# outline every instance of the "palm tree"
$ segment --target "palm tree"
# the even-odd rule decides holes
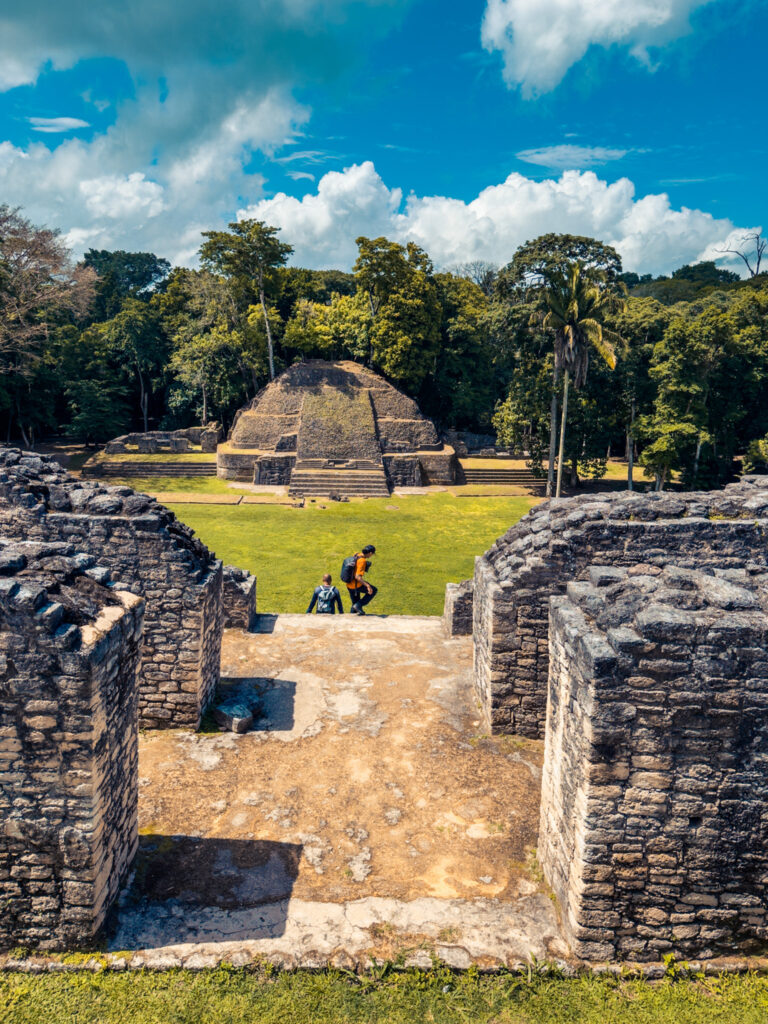
[[[543,326],[554,332],[555,382],[563,372],[563,398],[557,475],[556,498],[560,498],[569,387],[571,380],[575,389],[581,389],[587,378],[591,348],[601,356],[611,369],[615,368],[617,358],[616,349],[624,345],[623,340],[614,332],[607,329],[603,323],[607,314],[621,310],[625,304],[623,298],[599,285],[584,272],[580,263],[574,262],[567,272],[552,271],[546,275],[543,297],[547,311],[543,318]],[[555,431],[553,418],[552,438]]]

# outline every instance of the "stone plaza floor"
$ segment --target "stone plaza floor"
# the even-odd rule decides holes
[[[262,615],[254,632],[226,631],[222,659],[222,691],[261,701],[262,713],[253,731],[243,734],[177,730],[143,733],[140,743],[140,853],[111,925],[110,950],[151,950],[156,962],[207,963],[221,959],[267,957],[286,964],[361,962],[370,957],[427,959],[434,953],[455,966],[502,964],[565,954],[553,906],[537,873],[534,855],[538,826],[542,742],[482,736],[471,686],[471,638],[446,639],[440,618]]]

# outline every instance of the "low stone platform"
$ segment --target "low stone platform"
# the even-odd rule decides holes
[[[370,955],[390,960],[407,951],[427,958],[430,950],[456,966],[504,964],[565,954],[552,901],[542,890],[532,857],[538,830],[542,744],[534,740],[482,737],[471,689],[471,639],[446,640],[440,618],[287,616],[259,616],[255,632],[227,630],[222,661],[223,688],[260,694],[264,715],[247,735],[180,731],[144,734],[140,749],[140,851],[133,877],[121,899],[109,945],[111,950],[151,950],[152,962],[198,963],[233,957],[267,957],[281,963],[364,962]]]

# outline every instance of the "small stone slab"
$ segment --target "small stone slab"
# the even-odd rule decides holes
[[[252,709],[243,703],[228,703],[213,708],[213,716],[218,725],[226,730],[238,733],[246,733],[252,728],[254,719]]]

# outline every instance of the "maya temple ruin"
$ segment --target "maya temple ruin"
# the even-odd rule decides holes
[[[751,477],[717,492],[583,495],[537,505],[477,560],[473,579],[446,587],[444,643],[472,645],[474,698],[486,733],[519,737],[541,751],[538,859],[567,955],[587,961],[657,961],[667,954],[691,958],[749,954],[765,946],[768,928],[768,477]],[[250,630],[256,611],[256,578],[220,562],[172,513],[144,494],[69,476],[52,458],[7,448],[0,450],[0,903],[0,948],[23,946],[44,950],[86,947],[98,937],[130,874],[138,843],[139,740],[183,727],[192,738],[220,685],[222,637],[235,634],[257,651],[270,637]],[[294,366],[260,393],[218,448],[219,473],[237,479],[280,481],[294,489],[346,475],[360,493],[388,493],[393,485],[454,478],[453,454],[410,400],[359,366],[309,363]],[[351,869],[365,879],[370,852]],[[269,747],[277,773],[282,745]],[[351,419],[360,428],[347,435],[340,426]],[[263,698],[269,700],[269,679],[259,678]],[[493,760],[483,785],[493,787]],[[300,716],[301,683],[292,715]],[[349,825],[350,842],[365,842]]]
[[[393,487],[453,483],[457,473],[453,448],[441,441],[433,423],[422,415],[416,403],[378,375],[352,362],[328,362],[313,360],[291,366],[257,395],[251,404],[239,412],[227,441],[217,447],[218,474],[226,478],[264,484],[288,485],[292,493],[304,495],[337,493],[349,496],[386,496]]]

